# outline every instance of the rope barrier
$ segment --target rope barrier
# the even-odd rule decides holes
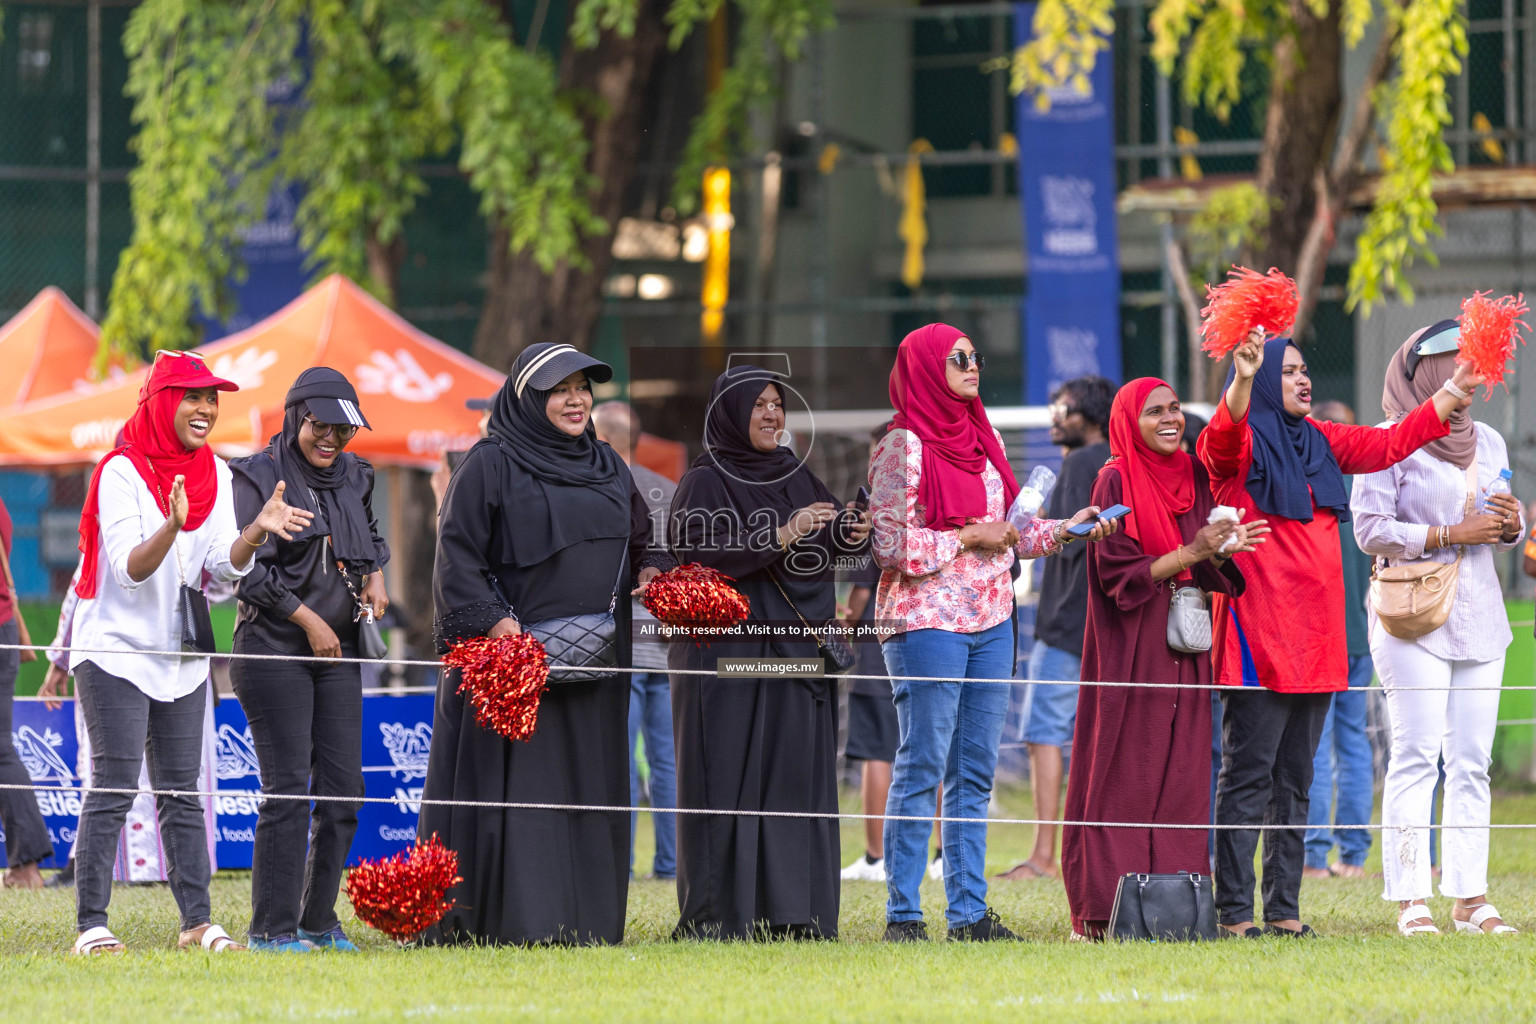
[[[504,801],[487,801],[389,797],[361,797],[273,793],[260,795],[262,800],[277,800],[321,802],[452,807],[485,810],[548,811],[629,814],[643,811],[665,814],[821,820],[896,821],[972,825],[1043,825],[1106,828],[1256,831],[1304,831],[1311,825],[1166,823],[1086,821],[1024,818],[962,818],[943,816],[872,814],[806,811],[780,811],[756,809],[681,808]],[[1384,824],[1329,825],[1331,829],[1379,831],[1437,829],[1498,830],[1536,829],[1536,823],[1490,823],[1469,825],[1441,824],[1390,825]],[[227,791],[89,787],[82,791],[134,796],[145,795],[204,798],[235,795]],[[0,790],[64,789],[70,788],[0,783]]]
[[[261,654],[222,652],[212,655],[190,655],[182,651],[134,650],[7,644],[0,644],[0,650],[53,651],[86,654],[116,654],[129,653],[149,656],[182,658],[187,657],[328,664],[391,665],[444,669],[441,661],[414,659],[370,659],[351,657],[327,658],[311,655]],[[952,677],[903,675],[897,678],[907,682],[952,682],[978,684],[1089,686],[1087,687],[1181,690],[1206,690],[1226,693],[1268,692],[1265,687],[1213,684],[1118,681],[1029,680],[1012,677],[956,679]],[[1481,691],[1536,691],[1536,685],[1513,684],[1489,686],[1342,687],[1336,690],[1305,692],[1361,692],[1369,689],[1472,692]],[[635,674],[655,674],[656,670],[635,667],[575,668],[555,665],[550,667],[551,675],[568,673],[580,676]],[[668,669],[666,674],[742,680],[760,678],[770,674],[751,675],[720,672],[706,669]],[[887,681],[893,678],[888,674],[858,674],[850,673],[828,678]]]

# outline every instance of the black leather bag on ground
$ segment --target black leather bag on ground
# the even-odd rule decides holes
[[[182,582],[179,592],[181,627],[181,647],[184,652],[211,656],[216,650],[208,600],[202,592]]]
[[[1219,937],[1211,876],[1181,872],[1176,874],[1126,874],[1120,879],[1108,929],[1108,937],[1120,940],[1182,941],[1214,940]]]

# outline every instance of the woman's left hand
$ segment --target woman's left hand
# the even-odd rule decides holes
[[[869,511],[855,502],[850,501],[845,504],[845,509],[854,514],[845,521],[848,540],[854,545],[862,544],[871,533],[872,521]]]
[[[1505,493],[1492,493],[1485,496],[1489,512],[1502,515],[1504,522],[1504,527],[1501,538],[1507,543],[1520,537],[1521,513],[1521,504],[1512,495]]]
[[[648,566],[640,570],[637,579],[639,585],[632,591],[632,596],[642,596],[650,582],[660,574],[660,570],[654,566]]]
[[[390,604],[386,589],[383,572],[379,571],[371,574],[366,578],[364,586],[360,595],[360,601],[363,606],[370,608],[375,619],[382,618]]]
[[[1223,562],[1237,552],[1253,552],[1259,544],[1266,542],[1267,536],[1271,531],[1266,519],[1237,524],[1234,534],[1238,542],[1227,550],[1218,552],[1215,558]]]
[[[1068,521],[1067,526],[1074,526],[1091,521],[1096,521],[1093,530],[1083,539],[1089,542],[1097,542],[1118,531],[1120,519],[1102,520],[1098,518],[1101,510],[1098,506],[1090,506],[1081,510]],[[1064,530],[1061,537],[1063,545],[1077,538]]]
[[[252,524],[269,534],[275,533],[284,540],[293,540],[293,535],[300,532],[311,523],[314,517],[313,513],[287,505],[283,500],[286,484],[280,480],[276,485],[272,494]]]

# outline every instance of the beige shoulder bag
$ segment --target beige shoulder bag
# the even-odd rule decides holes
[[[1460,564],[1465,551],[1464,545],[1453,562],[1423,561],[1388,567],[1381,558],[1373,563],[1369,593],[1371,605],[1388,635],[1405,640],[1414,640],[1440,628],[1448,619],[1457,591]],[[1475,507],[1477,488],[1477,465],[1475,460],[1467,471],[1468,492],[1464,508],[1464,519]]]
[[[0,567],[3,571],[4,583],[11,597],[13,606],[13,616],[18,628],[18,643],[22,648],[19,653],[21,663],[35,662],[38,658],[37,652],[29,648],[32,643],[21,609],[20,600],[15,585],[8,555],[3,544],[0,544]]]

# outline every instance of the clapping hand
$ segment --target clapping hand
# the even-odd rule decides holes
[[[189,512],[189,504],[185,489],[185,479],[183,475],[177,475],[174,479],[168,504],[168,513],[167,517],[177,531],[182,529],[185,525]]]
[[[284,540],[293,540],[293,535],[300,532],[312,522],[314,514],[308,511],[290,506],[283,501],[286,485],[282,480],[276,484],[272,494],[254,521],[255,526],[267,533],[274,533]],[[178,487],[181,480],[178,476]],[[175,490],[173,488],[173,503]]]
[[[1253,552],[1259,544],[1265,543],[1271,530],[1266,520],[1255,520],[1250,522],[1237,524],[1234,531],[1238,541],[1232,548],[1218,552],[1216,558],[1225,559],[1238,552]]]

